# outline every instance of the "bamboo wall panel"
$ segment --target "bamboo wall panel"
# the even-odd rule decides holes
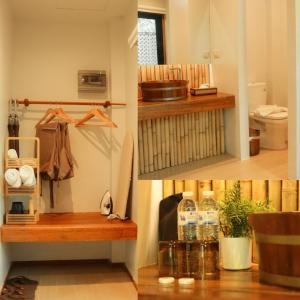
[[[270,204],[275,210],[282,211],[300,211],[300,207],[298,203],[300,202],[300,182],[296,180],[240,180],[242,196],[258,201],[263,201],[267,203],[267,199],[269,199]],[[164,187],[164,196],[185,191],[193,191],[194,195],[197,195],[198,200],[202,200],[202,192],[205,190],[215,190],[215,199],[219,201],[224,200],[225,191],[233,187],[236,180],[203,180],[199,181],[189,180],[164,180],[163,189]]]
[[[185,191],[189,191],[193,192],[193,198],[194,200],[198,200],[198,189],[197,182],[194,180],[186,180],[184,184],[184,189]]]
[[[175,180],[175,193],[179,193],[184,191],[184,181],[182,180]]]
[[[226,190],[232,189],[234,185],[237,181],[238,180],[226,180]]]
[[[265,180],[252,180],[252,200],[256,202],[267,202],[267,181]]]
[[[250,180],[241,180],[240,183],[241,189],[241,193],[242,197],[244,197],[246,199],[251,199],[252,195],[252,181]]]
[[[216,201],[220,201],[224,199],[226,187],[225,186],[225,180],[213,180],[212,183],[212,189],[213,189],[215,193],[215,197]]]
[[[282,211],[286,212],[290,211],[294,211],[297,210],[297,201],[298,203],[297,195],[298,197],[297,188],[297,180],[283,180],[282,183]]]
[[[174,181],[172,180],[164,180],[163,183],[163,196],[164,198],[169,196],[173,194],[174,194]]]
[[[268,198],[270,205],[277,211],[281,211],[281,199],[282,181],[280,180],[269,180],[268,185],[269,185],[268,190],[269,193]]]
[[[198,88],[201,84],[205,83],[209,83],[209,64],[176,64],[172,65],[138,65],[138,83],[155,80],[175,80],[179,79],[188,80],[189,84],[188,89],[193,88]],[[173,71],[172,68],[179,68],[183,71],[180,72],[178,69]]]
[[[138,122],[139,170],[140,175],[176,166],[211,157],[221,155],[225,153],[224,136],[224,130],[223,109],[206,112],[197,112],[183,115],[144,120]]]

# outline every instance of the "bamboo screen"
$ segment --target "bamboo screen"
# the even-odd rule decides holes
[[[284,212],[300,210],[300,183],[296,180],[240,180],[241,190],[243,196],[253,200],[254,201],[264,201],[271,204],[271,206],[278,211],[284,211]],[[165,180],[163,186],[163,195],[165,197],[174,193],[178,193],[184,191],[193,191],[195,200],[201,200],[202,196],[202,191],[207,190],[215,190],[215,197],[217,201],[224,199],[224,191],[233,187],[236,180],[204,180],[200,181],[188,180],[184,181],[180,180]]]
[[[138,126],[139,169],[139,174],[141,175],[167,168],[176,166],[210,157],[220,155],[225,153],[224,129],[224,122],[223,109],[204,112],[197,112],[176,116],[163,117],[149,120],[139,121]]]
[[[145,81],[158,80],[174,80],[181,79],[189,81],[189,85],[188,89],[193,88],[197,88],[203,83],[209,83],[209,64],[177,64],[175,65],[142,65],[138,66],[138,82],[140,83]],[[181,72],[177,69],[178,70],[170,71],[174,68],[180,68]],[[182,76],[180,77],[180,72]]]

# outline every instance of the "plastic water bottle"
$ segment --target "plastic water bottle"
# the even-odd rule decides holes
[[[212,240],[219,241],[219,220],[218,205],[214,198],[214,191],[203,191],[203,198],[199,205],[198,216],[198,240],[203,240],[212,241]]]
[[[198,206],[196,201],[192,199],[193,195],[193,192],[183,192],[183,198],[180,202],[177,209],[178,225],[178,240],[187,241],[197,240],[198,232]]]

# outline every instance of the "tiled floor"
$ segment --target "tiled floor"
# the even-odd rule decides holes
[[[137,299],[137,293],[129,275],[122,265],[112,265],[108,263],[88,262],[87,263],[61,264],[31,264],[13,266],[9,276],[23,275],[31,279],[38,280],[39,284],[36,293],[36,300],[96,300],[100,299],[111,300],[133,300]]]
[[[194,162],[181,166],[162,170],[160,171],[140,176],[139,179],[145,180],[150,179],[200,179],[230,179],[234,178],[245,179],[281,179],[288,178],[288,150],[273,151],[271,150],[261,150],[260,154],[252,157],[248,160],[242,161],[229,155],[225,155],[206,159],[202,161]]]

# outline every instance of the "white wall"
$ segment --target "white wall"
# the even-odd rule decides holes
[[[300,51],[300,3],[296,0],[288,1],[288,10],[287,8],[288,16],[288,95],[289,117],[289,137],[289,146],[288,153],[289,157],[288,164],[288,174],[289,178],[300,178],[300,148],[299,150],[300,142],[300,119],[299,121],[300,112],[300,59],[299,55]]]
[[[138,197],[139,201],[138,206],[139,210],[138,227],[139,228],[138,235],[138,269],[150,265],[157,264],[158,242],[159,238],[158,234],[159,216],[159,206],[160,202],[163,198],[163,182],[160,180],[139,180],[137,185],[138,187]]]
[[[246,5],[247,10],[247,55],[248,77],[249,82],[267,82],[267,16],[267,2],[264,0],[246,0],[247,6]]]
[[[20,99],[27,98],[32,99],[53,100],[57,99],[70,100],[76,100],[82,98],[99,98],[104,95],[83,95],[77,93],[77,72],[82,69],[109,70],[109,36],[107,23],[101,26],[78,24],[61,24],[18,22],[15,29],[13,55],[13,96]],[[49,195],[47,185],[43,187],[43,206],[42,211],[50,211],[57,212],[70,211],[79,212],[99,210],[99,201],[105,190],[110,188],[110,155],[111,151],[110,136],[110,130],[101,128],[77,128],[69,125],[72,152],[74,159],[75,167],[74,171],[75,175],[72,179],[61,182],[56,190],[55,209],[49,209]],[[20,125],[20,136],[35,136],[35,125],[44,114],[49,106],[31,106],[25,111]],[[79,111],[70,115],[74,118],[83,117],[90,107],[66,107],[67,111]]]
[[[11,44],[12,26],[11,17],[9,9],[9,0],[0,0],[0,72],[0,142],[0,179],[2,183],[3,177],[3,157],[4,141],[7,134],[7,123],[8,101],[11,96]],[[0,290],[8,271],[10,263],[10,257],[8,249],[8,245],[4,245],[4,244],[0,242]],[[2,217],[4,213],[3,184],[0,184],[0,226],[2,223]]]
[[[210,63],[210,57],[205,57],[205,55],[209,53],[210,49],[210,0],[168,0],[168,8],[166,18],[166,32],[167,54],[167,63],[170,64],[205,63]]]
[[[247,81],[246,74],[246,51],[245,47],[246,43],[245,36],[246,31],[245,16],[246,9],[244,0],[220,0],[212,2],[212,38],[213,70],[215,83],[219,90],[225,92],[234,94],[236,98],[236,105],[234,109],[225,109],[225,134],[226,152],[235,156],[241,159],[247,159],[249,156],[248,127],[248,111],[247,92],[246,85]]]
[[[267,69],[268,97],[268,104],[275,104],[283,106],[288,106],[288,75],[287,36],[287,0],[273,0],[271,1],[267,1],[267,19],[268,23],[267,34],[267,64],[268,62]]]
[[[247,0],[247,56],[248,78],[248,82],[266,82],[268,89],[268,103],[287,106],[288,83],[287,78],[287,68],[288,64],[287,59],[287,0]]]
[[[127,43],[127,40],[136,26],[137,22],[137,1],[131,1],[131,6],[128,8],[128,12],[124,20],[125,38],[124,42],[126,46],[125,57],[126,98],[127,105],[126,124],[126,129],[132,133],[134,140],[134,152],[133,175],[131,214],[132,220],[138,223],[138,205],[139,201],[137,193],[137,182],[138,176],[137,172],[138,168],[138,164],[137,123],[137,100],[138,96],[137,91],[137,85],[138,81],[137,74],[137,46],[130,48]],[[138,255],[137,246],[137,241],[128,241],[126,244],[126,265],[134,279],[137,283],[137,259]]]
[[[169,0],[138,0],[138,6],[139,10],[151,12],[155,12],[160,13],[166,12],[167,8],[167,1]]]

